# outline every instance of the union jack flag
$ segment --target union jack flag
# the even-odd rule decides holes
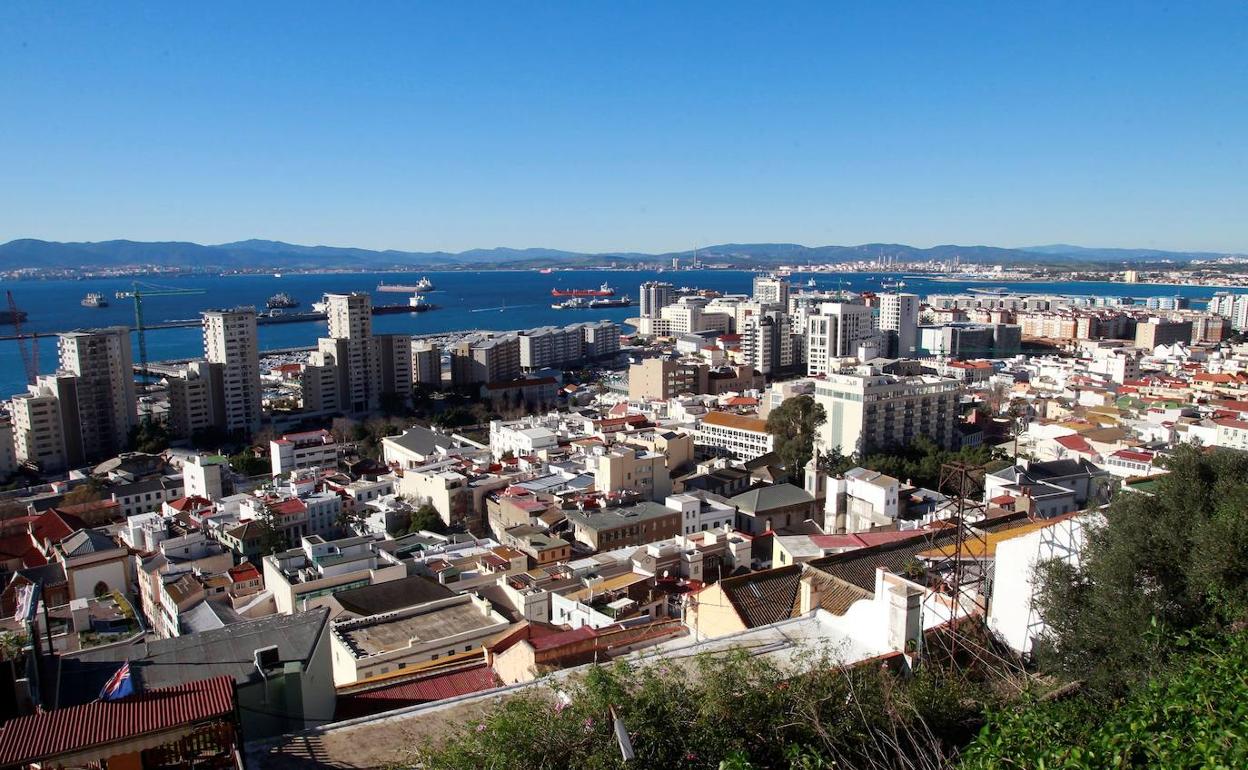
[[[127,697],[135,693],[135,688],[129,661],[126,661],[108,681],[100,692],[99,699],[104,701],[117,700]]]

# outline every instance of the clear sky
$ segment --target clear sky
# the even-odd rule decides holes
[[[327,2],[86,3],[6,0],[0,4],[0,238],[228,241],[254,237],[307,243],[418,250],[540,246],[581,250],[674,250],[715,243],[787,241],[816,245],[874,242],[1030,245],[1042,243],[1248,251],[1248,2],[775,3]]]

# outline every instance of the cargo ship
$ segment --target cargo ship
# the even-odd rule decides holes
[[[615,295],[615,289],[604,282],[598,289],[551,289],[551,296],[556,297],[611,297]]]
[[[107,307],[109,303],[105,298],[103,294],[96,292],[87,293],[80,304],[85,307],[98,308]]]
[[[604,298],[588,299],[584,297],[574,297],[551,305],[552,309],[598,309],[622,307],[630,307],[633,303],[628,296],[617,298]]]
[[[301,303],[286,292],[281,292],[270,297],[266,302],[266,307],[270,309],[287,309],[297,307]]]
[[[0,324],[9,325],[26,321],[29,318],[27,312],[23,310],[0,310]]]
[[[422,277],[416,284],[412,285],[379,283],[377,287],[377,292],[404,293],[410,294],[434,291],[434,284],[426,277]]]

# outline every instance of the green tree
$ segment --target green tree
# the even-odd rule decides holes
[[[129,446],[135,451],[153,454],[158,454],[165,451],[169,448],[170,437],[167,428],[163,423],[148,419],[141,421],[131,429],[129,436]]]
[[[257,456],[249,450],[244,450],[229,457],[229,463],[232,469],[245,476],[256,476],[271,472],[271,462]]]
[[[441,516],[433,505],[429,503],[424,503],[411,514],[407,531],[409,534],[424,531],[443,533],[447,530]]]
[[[805,466],[812,456],[816,430],[827,420],[824,408],[808,395],[799,395],[787,399],[769,414],[766,425],[768,432],[773,435],[776,454],[792,479],[799,483]]]
[[[1112,502],[1101,524],[1090,528],[1078,567],[1057,561],[1041,566],[1040,609],[1051,635],[1041,650],[1041,661],[1067,676],[1086,680],[1098,691],[1111,696],[1164,668],[1177,640],[1189,632],[1215,634],[1243,619],[1248,608],[1248,453],[1226,450],[1207,452],[1183,446],[1166,463],[1170,473],[1158,477],[1152,496],[1123,492]]]

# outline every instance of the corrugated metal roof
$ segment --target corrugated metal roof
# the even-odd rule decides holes
[[[441,700],[497,687],[501,684],[490,667],[482,664],[469,668],[412,679],[394,684],[338,696],[335,717],[339,720],[365,716],[417,704]]]
[[[222,676],[148,692],[118,701],[104,701],[17,718],[6,723],[0,733],[0,765],[6,766],[41,760],[50,760],[64,753],[79,751],[193,723],[234,715],[234,686],[231,677]]]

